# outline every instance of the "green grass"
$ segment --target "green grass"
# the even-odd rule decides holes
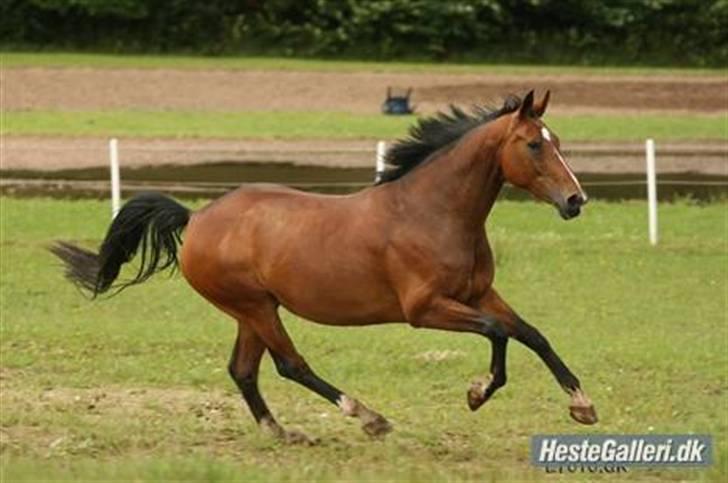
[[[532,75],[555,74],[603,75],[707,75],[712,76],[725,75],[725,69],[629,67],[546,66],[540,65],[473,64],[419,62],[384,62],[312,59],[249,56],[227,57],[92,54],[54,52],[50,53],[31,53],[5,52],[0,54],[4,66],[9,68],[24,67],[83,67],[106,68],[164,68],[189,69],[280,70],[350,72],[420,72],[460,74],[469,73],[479,73],[501,75]]]
[[[591,203],[579,219],[563,223],[550,207],[527,202],[499,202],[489,222],[489,234],[497,255],[497,288],[523,316],[541,329],[576,373],[595,402],[602,421],[592,428],[578,426],[567,417],[567,399],[537,357],[514,341],[509,348],[509,384],[477,413],[468,412],[464,392],[471,378],[488,372],[489,343],[474,336],[414,330],[405,326],[333,328],[307,323],[287,313],[282,316],[300,351],[319,373],[391,418],[396,430],[385,441],[369,441],[356,425],[319,397],[279,377],[266,357],[260,382],[271,407],[282,422],[323,439],[315,448],[283,447],[257,430],[224,370],[235,334],[234,323],[195,294],[180,277],[159,276],[112,299],[90,302],[62,278],[60,266],[44,249],[52,239],[71,239],[95,247],[107,227],[109,212],[107,202],[1,198],[0,205],[0,457],[3,481],[22,479],[126,479],[135,481],[169,479],[280,481],[403,480],[542,480],[545,473],[528,466],[529,437],[538,433],[711,433],[716,443],[715,464],[711,469],[630,470],[628,478],[655,481],[728,479],[728,457],[726,408],[728,252],[726,242],[728,203],[721,202],[700,206],[684,202],[660,205],[660,244],[653,248],[646,242],[645,203]],[[613,476],[578,474],[559,477],[571,481],[614,480]],[[421,357],[429,351],[452,351],[438,362]]]
[[[30,111],[26,112],[5,112],[5,134],[14,135],[80,135],[93,136],[106,135],[148,137],[280,138],[285,139],[307,138],[340,139],[386,137],[403,134],[414,118],[377,115],[361,115],[331,112],[257,112],[235,113],[203,112],[141,112],[135,111],[107,112]]]
[[[4,112],[3,132],[7,135],[127,136],[140,137],[179,137],[316,139],[398,138],[405,134],[408,126],[416,120],[413,116],[394,117],[377,114],[359,115],[340,112],[246,112],[242,113],[157,111],[151,112],[136,111],[90,112],[49,111]],[[550,126],[568,140],[633,140],[651,137],[659,139],[728,139],[728,126],[723,116],[661,115],[571,115],[567,116],[549,116],[546,120]]]

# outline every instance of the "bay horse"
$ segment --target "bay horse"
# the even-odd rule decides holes
[[[284,430],[274,419],[258,389],[259,362],[267,349],[280,375],[301,384],[339,407],[344,415],[360,418],[364,432],[377,437],[392,430],[387,419],[318,376],[295,348],[278,315],[280,305],[303,318],[323,324],[353,326],[403,321],[414,327],[473,333],[489,338],[492,348],[489,381],[473,383],[466,394],[470,410],[478,410],[506,381],[506,346],[511,337],[535,351],[570,397],[570,415],[581,424],[594,424],[597,420],[595,409],[576,378],[537,329],[527,323],[500,297],[494,287],[494,260],[483,226],[505,181],[555,206],[564,219],[575,218],[588,198],[561,154],[559,139],[541,120],[549,101],[549,92],[536,102],[532,90],[522,99],[509,95],[500,108],[475,107],[469,112],[456,107],[420,121],[410,129],[409,136],[393,145],[387,153],[388,170],[377,184],[350,195],[338,196],[306,193],[278,185],[246,184],[194,212],[160,193],[139,194],[128,201],[113,221],[97,253],[60,241],[50,248],[66,265],[66,277],[96,295],[142,282],[158,271],[178,265],[178,256],[182,274],[197,292],[237,322],[238,333],[227,369],[257,422],[285,442],[311,442],[304,434]],[[121,266],[137,255],[141,258],[137,274],[129,281],[117,281]]]

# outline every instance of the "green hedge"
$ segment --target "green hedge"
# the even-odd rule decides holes
[[[138,52],[257,53],[261,54],[373,58],[377,59],[402,58],[557,63],[637,63],[651,65],[722,66],[728,62],[728,0],[495,0],[102,0],[3,0],[0,12],[0,42],[4,48],[36,48]]]

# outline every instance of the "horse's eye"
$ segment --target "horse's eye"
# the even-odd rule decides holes
[[[539,141],[533,141],[528,143],[528,147],[533,151],[537,151],[540,150],[541,146],[541,142]]]

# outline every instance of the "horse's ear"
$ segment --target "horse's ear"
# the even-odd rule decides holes
[[[533,108],[533,112],[538,118],[542,117],[546,110],[550,97],[550,92],[551,91],[547,90],[541,101],[535,104]]]
[[[522,118],[532,117],[533,115],[534,91],[531,89],[525,97],[522,102],[519,111],[519,117]]]

